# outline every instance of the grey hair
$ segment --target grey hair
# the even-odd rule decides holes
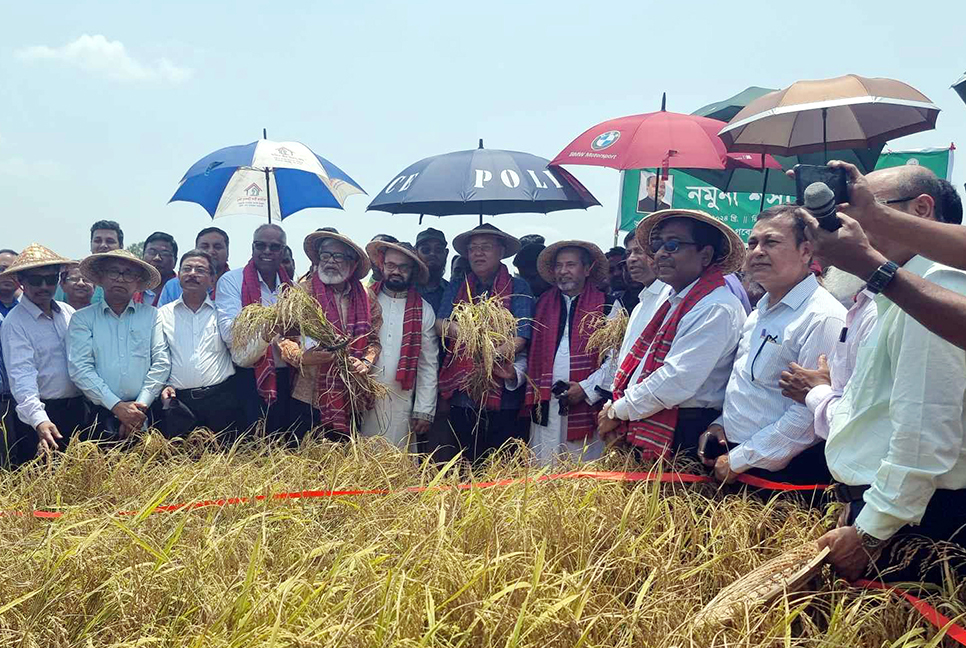
[[[268,223],[261,225],[255,230],[253,234],[253,238],[263,231],[272,230],[278,231],[280,233],[283,244],[287,243],[287,239],[286,234],[282,227],[276,224],[272,223]]]

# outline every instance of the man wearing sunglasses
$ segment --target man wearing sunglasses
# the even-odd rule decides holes
[[[767,291],[746,322],[726,390],[722,416],[710,426],[699,444],[698,455],[719,480],[728,483],[745,472],[777,481],[806,484],[827,483],[829,478],[822,445],[814,432],[813,415],[805,405],[785,398],[779,385],[781,374],[792,362],[805,367],[817,366],[819,356],[830,354],[844,327],[846,311],[836,298],[819,285],[810,268],[812,249],[805,237],[804,223],[797,215],[795,205],[780,205],[760,213],[748,242],[746,268],[751,278]]]
[[[242,368],[237,372],[236,383],[239,398],[245,410],[241,428],[248,429],[264,416],[268,432],[286,429],[292,424],[292,418],[290,410],[292,377],[280,354],[277,335],[270,333],[265,340],[258,340],[244,348],[232,348],[232,323],[245,306],[255,303],[272,306],[276,301],[277,295],[284,285],[291,284],[292,279],[281,265],[286,239],[285,231],[277,224],[265,224],[258,227],[253,234],[252,257],[244,267],[228,271],[217,282],[215,304],[218,315],[218,327],[223,340],[231,351],[234,363]]]
[[[646,242],[657,278],[669,286],[670,291],[621,361],[614,380],[613,402],[605,404],[598,418],[599,434],[621,439],[633,446],[641,458],[648,459],[666,456],[673,448],[694,454],[699,436],[720,413],[724,392],[745,317],[744,308],[725,283],[724,275],[740,268],[744,257],[743,243],[734,231],[704,212],[672,209],[655,212],[637,226],[636,242]]]
[[[6,317],[0,330],[0,338],[7,363],[11,394],[16,403],[18,422],[8,433],[15,433],[16,439],[11,448],[11,463],[22,463],[38,452],[64,446],[77,428],[83,429],[87,424],[84,398],[69,378],[65,339],[69,322],[75,310],[68,305],[53,300],[61,271],[70,261],[37,244],[33,244],[24,250],[1,276],[5,278],[14,277],[23,288],[23,299]]]

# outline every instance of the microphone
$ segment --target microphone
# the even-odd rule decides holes
[[[822,228],[831,232],[835,231],[841,227],[841,222],[836,213],[836,205],[834,192],[823,182],[814,182],[805,189],[804,196],[804,206],[816,219]]]

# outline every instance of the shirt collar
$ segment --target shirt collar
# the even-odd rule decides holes
[[[214,304],[211,299],[210,293],[206,296],[204,301],[199,309],[206,307],[215,308]],[[184,303],[183,296],[179,296],[174,302],[176,308],[179,305],[190,311],[192,310]]]
[[[113,315],[116,315],[107,302],[103,300],[104,301],[98,302],[101,312],[108,312]],[[135,301],[134,303],[133,298],[128,304],[124,312],[133,312],[136,308]]]
[[[34,319],[38,319],[45,315],[39,307],[30,300],[25,298],[21,301],[20,306],[22,308]],[[51,308],[53,313],[58,313],[62,310],[55,300],[51,300]]]
[[[820,287],[813,273],[809,272],[807,276],[789,291],[778,303],[786,305],[792,310],[796,310],[801,307],[810,296]],[[762,298],[758,305],[759,310],[766,311],[770,310],[771,306],[770,301],[770,296],[767,292]]]
[[[700,279],[700,277],[687,286],[681,291],[677,293],[672,288],[669,297],[672,300],[677,302],[683,300]]]
[[[639,296],[640,299],[643,299],[646,294],[658,295],[664,288],[666,284],[659,280],[655,279],[651,284],[640,291]]]
[[[408,290],[400,292],[391,290],[384,283],[382,287],[382,292],[388,296],[392,298],[400,299],[408,297]]]

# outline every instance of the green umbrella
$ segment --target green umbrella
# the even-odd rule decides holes
[[[693,115],[715,119],[728,122],[750,102],[770,92],[774,92],[775,89],[752,86],[727,99],[707,105],[693,112]]]

